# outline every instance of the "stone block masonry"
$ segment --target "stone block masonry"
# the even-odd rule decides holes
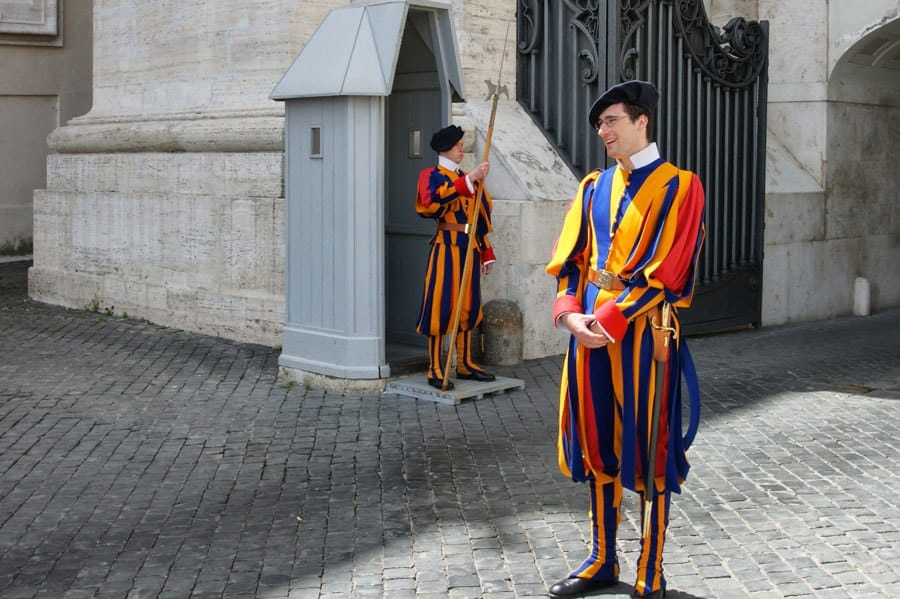
[[[179,153],[51,154],[47,189],[35,193],[36,253],[29,289],[33,299],[74,307],[91,306],[195,331],[275,345],[279,342],[283,319],[284,245],[281,226],[284,216],[280,152],[224,153]]]

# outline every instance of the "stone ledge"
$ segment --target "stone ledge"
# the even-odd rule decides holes
[[[164,197],[174,195],[216,196],[222,199],[230,197],[263,198],[283,201],[283,152],[243,152],[239,153],[219,152],[153,152],[50,154],[47,159],[47,172],[46,189],[53,192],[76,193],[104,193],[151,194]]]
[[[163,326],[245,342],[272,346],[280,342],[284,319],[282,296],[251,290],[218,289],[212,290],[179,288],[160,281],[149,281],[108,277],[56,269],[36,264],[29,269],[28,296],[33,300],[74,309],[84,309],[92,304],[102,313],[118,315],[125,313],[131,318],[144,319]],[[122,292],[127,287],[128,295]]]
[[[226,112],[212,117],[183,114],[138,120],[128,119],[82,117],[56,129],[48,137],[48,146],[51,152],[62,153],[178,152],[232,152],[239,153],[284,151],[284,116],[273,111]]]

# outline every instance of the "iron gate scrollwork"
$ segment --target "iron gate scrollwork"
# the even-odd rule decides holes
[[[556,147],[576,175],[581,176],[593,168],[609,165],[602,146],[586,123],[586,113],[593,100],[610,85],[635,77],[655,82],[662,95],[653,134],[664,156],[674,164],[697,172],[707,192],[707,239],[700,260],[694,306],[682,315],[688,331],[696,333],[758,324],[761,318],[768,34],[766,23],[733,18],[721,30],[710,23],[701,0],[519,0],[518,11],[517,98]]]
[[[585,135],[586,113],[596,96],[615,76],[615,58],[617,33],[616,2],[607,0],[521,0],[518,4],[518,27],[517,97],[575,173],[584,173],[605,158],[595,139]]]

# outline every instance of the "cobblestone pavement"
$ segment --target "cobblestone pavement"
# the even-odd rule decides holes
[[[115,315],[43,305],[26,299],[24,263],[0,264],[0,595],[4,598],[158,597],[367,598],[537,598],[586,555],[586,488],[566,481],[557,470],[555,453],[557,357],[528,362],[499,372],[526,380],[526,389],[449,406],[388,395],[340,395],[278,381],[276,350],[174,330]],[[704,405],[700,434],[690,453],[693,468],[682,495],[674,497],[666,554],[669,598],[882,597],[900,595],[900,310],[880,314],[690,339],[701,382]],[[623,582],[604,596],[626,596],[632,589],[638,538],[635,497],[627,492],[619,543]]]

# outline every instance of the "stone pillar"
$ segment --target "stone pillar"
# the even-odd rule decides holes
[[[510,300],[497,299],[487,302],[483,307],[483,318],[481,326],[481,330],[483,337],[483,359],[485,364],[496,365],[515,365],[521,363],[523,356],[523,320],[522,313],[517,304]]]
[[[817,290],[824,272],[817,266],[823,249],[825,199],[824,184],[827,84],[825,64],[827,53],[827,4],[822,2],[800,4],[760,0],[758,17],[769,22],[769,58],[765,254],[763,281],[762,324],[769,325],[817,317],[828,295]]]

